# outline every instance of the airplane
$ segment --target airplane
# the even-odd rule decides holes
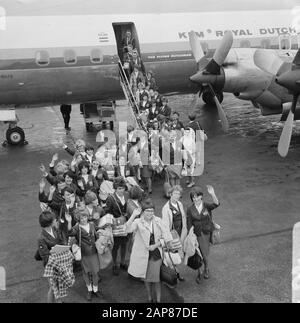
[[[242,1],[220,1],[170,0],[155,0],[142,2],[135,0],[107,2],[103,0],[68,0],[64,1],[52,0],[1,0],[0,8],[0,120],[9,122],[6,138],[9,144],[18,145],[25,140],[24,132],[11,117],[9,108],[17,108],[21,106],[35,106],[40,107],[65,103],[81,103],[124,98],[124,94],[120,82],[120,59],[122,55],[121,40],[126,30],[131,30],[146,70],[153,70],[161,93],[190,93],[198,90],[199,84],[194,85],[189,78],[198,69],[190,47],[189,31],[194,29],[201,43],[201,47],[207,58],[213,58],[215,50],[228,29],[234,36],[233,45],[236,49],[229,52],[224,64],[228,66],[237,64],[238,68],[227,69],[232,75],[227,74],[224,88],[209,86],[202,91],[202,99],[208,103],[222,101],[222,93],[234,85],[240,85],[241,78],[235,76],[243,62],[252,64],[248,70],[256,69],[255,75],[249,75],[242,90],[233,92],[240,98],[251,100],[258,107],[262,108],[263,114],[274,113],[282,113],[282,102],[275,97],[268,87],[271,76],[265,82],[264,90],[255,85],[259,69],[253,64],[253,50],[249,47],[276,48],[288,50],[299,48],[297,0],[288,0],[283,2],[278,0]],[[267,104],[271,100],[273,104]]]
[[[300,49],[299,49],[292,63],[288,63],[283,61],[276,53],[262,50],[257,50],[254,57],[255,64],[264,71],[271,74],[271,75],[275,76],[275,82],[281,86],[287,89],[293,97],[292,102],[290,106],[289,114],[287,118],[278,144],[278,151],[281,157],[285,157],[287,156],[290,144],[292,134],[293,126],[293,122],[300,119],[297,117],[296,112],[297,105],[300,94]]]

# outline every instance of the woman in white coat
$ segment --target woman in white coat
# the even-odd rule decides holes
[[[151,199],[147,199],[142,204],[142,213],[140,218],[135,219],[141,212],[141,210],[136,209],[126,224],[126,229],[128,233],[135,232],[135,237],[132,249],[128,271],[129,274],[135,277],[144,279],[148,295],[149,302],[161,302],[161,293],[160,270],[162,263],[163,254],[162,247],[173,240],[170,230],[165,226],[160,218],[155,216],[154,211],[154,205]]]
[[[170,194],[170,199],[164,206],[162,210],[162,220],[166,227],[172,230],[176,231],[180,239],[182,246],[187,235],[187,222],[186,215],[183,204],[179,201],[182,195],[183,190],[180,185],[174,185],[169,192]],[[177,275],[179,280],[181,281],[185,280],[178,273]]]

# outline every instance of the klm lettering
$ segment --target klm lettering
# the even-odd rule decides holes
[[[178,32],[179,39],[188,39],[188,32]],[[200,31],[201,32],[195,32],[196,34],[199,38],[203,38],[205,37],[204,32]]]

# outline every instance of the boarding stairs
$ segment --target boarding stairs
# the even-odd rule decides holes
[[[145,131],[148,134],[148,130],[146,125],[146,121],[141,118],[141,114],[139,108],[139,106],[136,100],[136,98],[132,91],[129,81],[121,61],[120,59],[118,63],[119,68],[120,84],[129,106],[132,111],[133,114],[138,128]]]

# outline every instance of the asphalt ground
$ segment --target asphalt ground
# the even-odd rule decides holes
[[[222,243],[211,247],[210,263],[211,279],[202,281],[200,285],[195,283],[196,273],[182,264],[179,268],[186,281],[180,282],[175,290],[163,286],[162,301],[167,303],[238,302],[292,302],[292,232],[294,224],[299,221],[300,145],[300,127],[296,125],[289,155],[285,160],[279,156],[276,149],[282,126],[279,122],[280,116],[262,117],[259,112],[247,102],[237,100],[230,95],[226,95],[223,103],[231,126],[228,134],[223,134],[215,109],[200,102],[195,111],[209,138],[205,145],[205,165],[204,174],[199,178],[198,183],[204,191],[207,184],[212,184],[222,205],[213,213],[216,222],[222,226],[221,233]],[[41,163],[48,164],[53,154],[58,152],[60,158],[69,158],[68,154],[61,149],[61,142],[70,144],[80,137],[96,147],[96,133],[86,133],[83,119],[78,107],[74,105],[71,117],[72,133],[66,134],[58,107],[19,109],[20,126],[24,128],[29,145],[22,147],[0,147],[0,265],[5,268],[7,278],[5,291],[0,290],[0,302],[24,302],[37,303],[46,301],[47,281],[42,277],[43,271],[41,263],[34,260],[33,256],[36,250],[39,231],[38,217],[40,212],[38,201],[38,184],[41,177],[38,167]],[[100,286],[104,292],[104,302],[111,303],[123,302],[128,303],[141,303],[146,301],[147,297],[143,283],[128,278],[127,273],[123,272],[117,277],[113,276],[110,268],[101,272],[102,280]],[[169,98],[170,106],[180,113],[182,121],[186,122],[192,99],[192,95],[179,96],[175,95]],[[70,290],[66,302],[85,302],[86,290],[80,273],[76,273],[76,283]],[[155,200],[157,216],[166,201],[162,192],[162,181],[157,177],[152,198]],[[190,203],[189,192],[183,179],[184,194],[182,200],[186,208]],[[5,128],[0,124],[0,140],[4,140]],[[207,192],[204,199],[210,201]]]

